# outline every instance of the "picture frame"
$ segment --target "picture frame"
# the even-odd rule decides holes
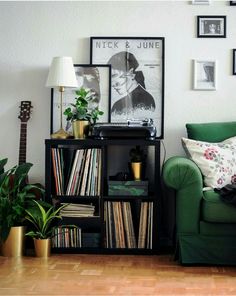
[[[222,16],[205,15],[207,16],[197,16],[197,37],[200,38],[226,38],[226,16],[220,15]]]
[[[192,4],[195,5],[209,5],[211,1],[212,0],[192,0]]]
[[[236,6],[236,1],[229,1],[230,6]]]
[[[164,37],[90,37],[90,63],[111,64],[111,95],[110,114],[111,122],[127,122],[127,120],[138,120],[151,119],[156,129],[156,138],[163,138],[164,106],[164,60],[165,50]]]
[[[196,90],[216,90],[217,84],[217,61],[213,60],[193,60],[193,67],[194,71],[193,78],[193,89]]]
[[[233,51],[233,61],[232,74],[235,75],[236,75],[236,49],[233,49],[232,53]]]
[[[62,112],[73,103],[75,102],[75,96],[76,98],[75,90],[83,87],[86,89],[91,89],[94,93],[98,101],[99,102],[93,102],[104,114],[98,118],[98,122],[109,122],[110,99],[111,91],[111,66],[102,64],[74,64],[76,76],[78,83],[78,87],[74,88],[65,88],[65,92],[63,93]],[[60,117],[60,93],[58,89],[51,88],[51,115],[50,130],[51,134],[59,129]],[[72,128],[70,124],[66,122],[66,118],[63,114],[62,126],[67,132],[72,133]]]

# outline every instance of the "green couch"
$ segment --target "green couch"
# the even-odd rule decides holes
[[[186,157],[174,156],[167,160],[163,167],[163,179],[165,184],[169,187],[175,189],[176,203],[176,233],[177,253],[180,263],[185,264],[207,264],[236,265],[236,207],[222,202],[218,194],[212,190],[208,191],[203,191],[204,185],[202,175],[197,165],[192,161]],[[231,137],[236,136],[236,122],[225,122],[221,123],[186,124],[188,138],[201,141],[212,142],[220,142]]]

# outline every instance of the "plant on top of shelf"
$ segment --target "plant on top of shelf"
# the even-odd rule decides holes
[[[94,94],[90,89],[86,89],[82,87],[78,90],[75,91],[76,95],[75,99],[75,103],[70,105],[74,108],[69,107],[64,111],[64,115],[68,116],[67,117],[67,121],[71,121],[78,120],[82,121],[84,120],[88,121],[92,124],[95,124],[99,116],[103,115],[104,112],[99,110],[98,107],[92,107],[92,104],[90,104],[95,98]]]
[[[70,103],[73,108],[69,107],[65,110],[63,114],[66,116],[66,120],[72,122],[73,130],[73,131],[75,138],[84,138],[88,132],[89,130],[89,125],[93,126],[92,125],[96,124],[97,120],[98,120],[99,116],[103,115],[104,112],[100,110],[97,106],[95,108],[93,102],[96,98],[94,94],[90,89],[86,89],[82,87],[78,90],[75,91],[76,95],[75,99],[75,103]]]

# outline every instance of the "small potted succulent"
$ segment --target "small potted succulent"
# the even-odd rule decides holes
[[[135,181],[139,181],[141,180],[142,170],[143,163],[145,159],[145,156],[143,150],[139,147],[141,146],[136,146],[136,147],[131,149],[129,153],[130,157],[131,165],[132,176],[133,175]]]
[[[26,214],[25,218],[30,224],[32,229],[26,233],[26,236],[31,236],[34,240],[35,252],[37,257],[46,257],[50,256],[51,246],[51,239],[54,228],[54,224],[55,220],[62,219],[60,215],[60,210],[67,206],[66,204],[58,208],[45,202],[41,203],[35,200],[34,201],[34,206],[29,209],[25,210]]]
[[[100,111],[97,107],[93,107],[91,102],[94,100],[94,95],[89,89],[80,88],[80,89],[75,91],[76,94],[75,103],[70,105],[73,107],[69,107],[64,111],[64,115],[68,118],[65,118],[72,123],[73,133],[74,137],[77,138],[85,138],[88,134],[89,130],[89,126],[94,125],[98,119],[104,112]]]

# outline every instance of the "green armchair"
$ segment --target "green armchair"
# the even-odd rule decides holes
[[[176,203],[176,250],[179,261],[183,264],[205,264],[236,265],[236,207],[222,202],[219,195],[213,190],[204,191],[203,177],[199,168],[193,161],[186,157],[174,156],[167,160],[163,167],[163,182],[169,187],[175,190]],[[186,124],[188,138],[201,141],[216,143],[231,137],[236,136],[236,122],[226,122],[220,123]]]

